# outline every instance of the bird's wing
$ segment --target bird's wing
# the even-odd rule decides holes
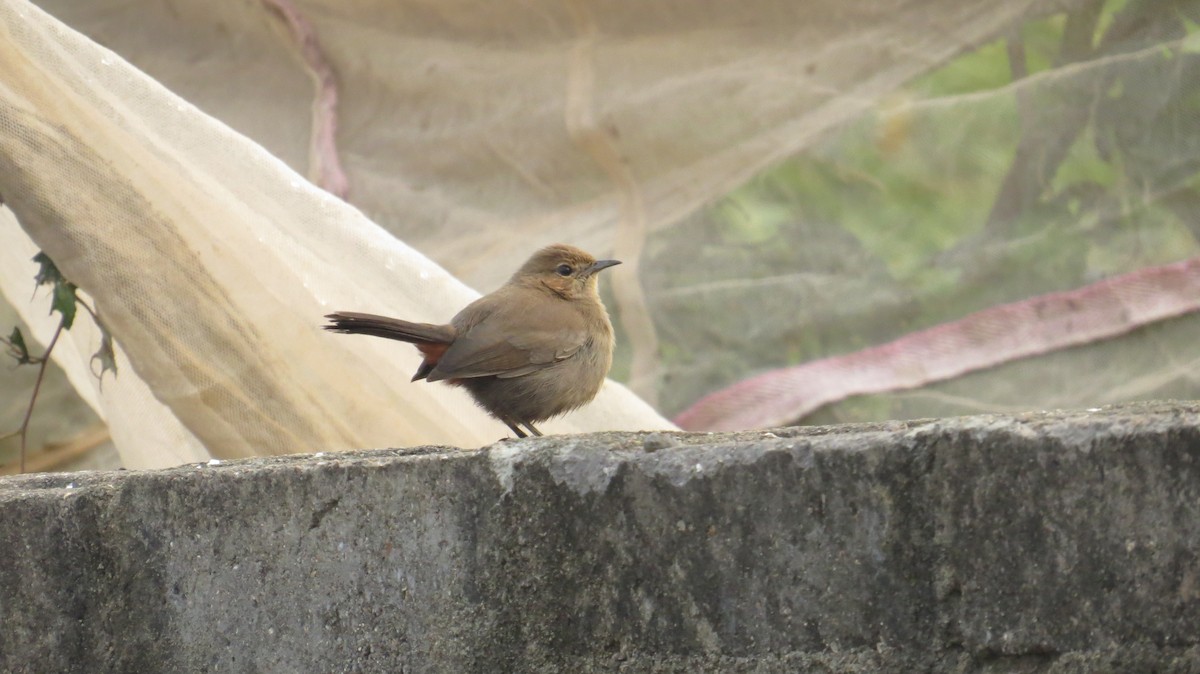
[[[565,302],[544,300],[534,303],[502,302],[480,307],[481,318],[458,325],[460,332],[452,345],[445,351],[427,380],[434,381],[446,379],[491,376],[506,378],[518,377],[552,366],[576,354],[588,339],[583,320],[578,311]]]

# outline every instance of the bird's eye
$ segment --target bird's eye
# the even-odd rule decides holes
[[[572,267],[566,264],[560,264],[555,271],[561,276],[570,276],[572,272]]]

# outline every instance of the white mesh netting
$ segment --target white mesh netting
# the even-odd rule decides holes
[[[474,409],[460,391],[408,382],[417,357],[408,345],[323,334],[316,327],[328,309],[352,309],[443,322],[474,295],[448,273],[485,292],[502,281],[531,250],[559,240],[625,260],[604,289],[620,333],[616,377],[687,428],[733,428],[815,420],[846,420],[1096,404],[1147,397],[1194,397],[1200,353],[1190,339],[1200,274],[1189,261],[1196,252],[1198,2],[641,2],[426,3],[267,0],[233,3],[0,1],[0,238],[3,293],[43,340],[54,330],[43,297],[30,304],[35,251],[44,250],[96,303],[130,366],[99,388],[87,369],[98,338],[79,322],[57,360],[108,425],[126,466],[162,465],[199,458],[439,442],[473,446],[499,438],[503,427]],[[615,384],[592,407],[546,430],[667,427],[651,408]],[[10,426],[30,391],[26,377],[0,385]],[[375,221],[305,182],[292,169],[348,200]]]

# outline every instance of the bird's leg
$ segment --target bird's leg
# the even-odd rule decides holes
[[[523,438],[527,437],[527,434],[521,430],[518,426],[512,423],[505,421],[506,425],[515,433],[518,438]],[[539,433],[537,433],[535,429],[530,429],[534,431],[536,435],[542,435]]]
[[[535,436],[542,437],[543,434],[534,426],[530,423],[526,422],[523,422],[525,427]]]

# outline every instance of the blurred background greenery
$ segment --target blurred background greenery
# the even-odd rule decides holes
[[[667,378],[661,401],[665,413],[676,413],[706,392],[762,371],[861,349],[1004,302],[1079,287],[1116,274],[1195,256],[1200,219],[1200,2],[1176,0],[1111,0],[1027,22],[1017,32],[971,50],[891,95],[870,114],[846,124],[809,151],[767,171],[692,219],[656,237],[645,277],[659,320]],[[1112,402],[1116,388],[1150,372],[1154,382],[1122,391],[1130,398],[1197,397],[1194,365],[1189,351],[1195,322],[1185,317],[1138,331],[1136,349],[1124,338],[1013,364],[913,391],[851,399],[812,415],[806,422],[864,420]]]

